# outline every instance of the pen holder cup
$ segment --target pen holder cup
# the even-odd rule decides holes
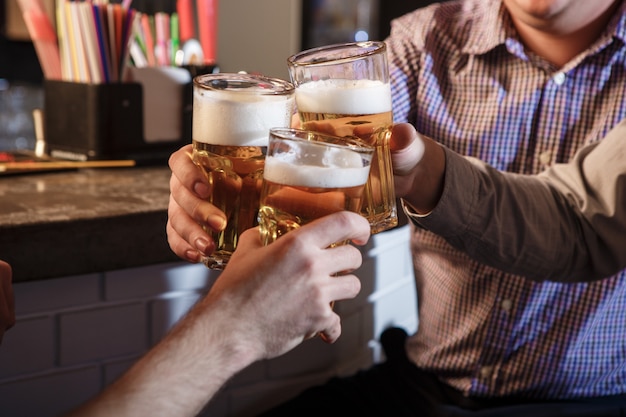
[[[44,135],[48,153],[53,157],[75,160],[131,159],[141,163],[165,163],[172,152],[191,142],[193,90],[190,70],[179,68],[144,68],[131,71],[132,82],[101,84],[91,84],[46,80],[44,84]]]

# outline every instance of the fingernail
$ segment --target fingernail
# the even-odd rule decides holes
[[[210,194],[210,189],[208,185],[202,182],[196,182],[193,187],[194,190],[197,195],[201,198],[207,198]]]
[[[220,231],[223,230],[226,226],[226,219],[220,216],[216,215],[211,215],[207,217],[207,223],[212,229]]]
[[[194,245],[199,252],[205,255],[207,254],[207,251],[211,250],[211,244],[207,239],[203,238],[197,238],[194,243]]]
[[[185,257],[188,261],[196,263],[201,261],[201,256],[199,252],[194,250],[187,250],[185,253]]]

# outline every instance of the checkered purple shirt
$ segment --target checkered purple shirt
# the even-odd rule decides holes
[[[600,39],[582,54],[560,69],[525,51],[499,1],[493,0],[450,1],[414,12],[395,21],[388,42],[396,122],[412,122],[421,133],[434,138],[459,153],[478,157],[499,169],[526,174],[536,174],[555,162],[568,161],[582,145],[599,140],[626,115],[626,5],[622,5]],[[595,282],[571,284],[535,282],[476,263],[428,231],[413,229],[412,241],[419,312],[419,328],[408,344],[409,355],[419,367],[438,373],[442,380],[470,395],[482,397],[513,395],[536,399],[601,396],[626,393],[626,273]]]

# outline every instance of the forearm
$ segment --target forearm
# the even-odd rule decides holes
[[[587,236],[593,235],[590,225],[566,197],[546,182],[535,177],[502,173],[479,161],[471,162],[447,149],[445,186],[437,206],[428,216],[422,217],[411,216],[414,222],[442,236],[451,244],[469,254],[472,258],[505,271],[526,276],[536,280],[578,281],[603,278],[608,272],[592,261]]]
[[[607,135],[601,142],[582,149],[569,164],[558,164],[540,175],[547,180],[579,210],[584,218],[582,229],[586,242],[592,269],[607,276],[626,267],[626,252],[624,248],[626,244],[626,142],[624,138],[626,131],[626,122],[622,122]]]
[[[205,299],[193,308],[188,315],[159,344],[136,363],[130,370],[98,396],[67,417],[96,416],[138,416],[142,415],[159,416],[195,416],[229,378],[252,362],[255,358],[231,342],[232,338],[228,337],[227,322],[223,327],[224,315],[218,313],[216,303],[210,304]]]

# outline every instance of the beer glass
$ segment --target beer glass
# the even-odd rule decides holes
[[[224,212],[227,218],[227,226],[222,232],[207,231],[214,239],[216,248],[212,255],[203,258],[204,264],[213,269],[224,269],[236,247],[239,236],[244,230],[256,226],[261,182],[269,131],[273,127],[289,126],[292,113],[295,109],[293,85],[287,81],[255,75],[222,73],[196,76],[193,83],[193,119],[192,130],[193,160],[203,171],[212,190],[208,201]]]
[[[375,149],[357,139],[347,139],[316,132],[287,128],[270,129],[269,142],[263,176],[259,214],[259,223],[262,242],[266,245],[274,241],[284,234],[318,218],[335,212],[347,210],[359,213],[363,202],[365,187]],[[334,246],[347,242],[337,242]]]
[[[373,41],[330,45],[304,51],[288,57],[288,65],[291,79],[296,88],[296,101],[302,129],[322,131],[345,137],[355,136],[376,148],[366,189],[365,202],[362,208],[362,213],[370,222],[372,233],[377,233],[395,227],[398,223],[396,203],[389,145],[389,140],[393,119],[386,49],[384,42]]]

